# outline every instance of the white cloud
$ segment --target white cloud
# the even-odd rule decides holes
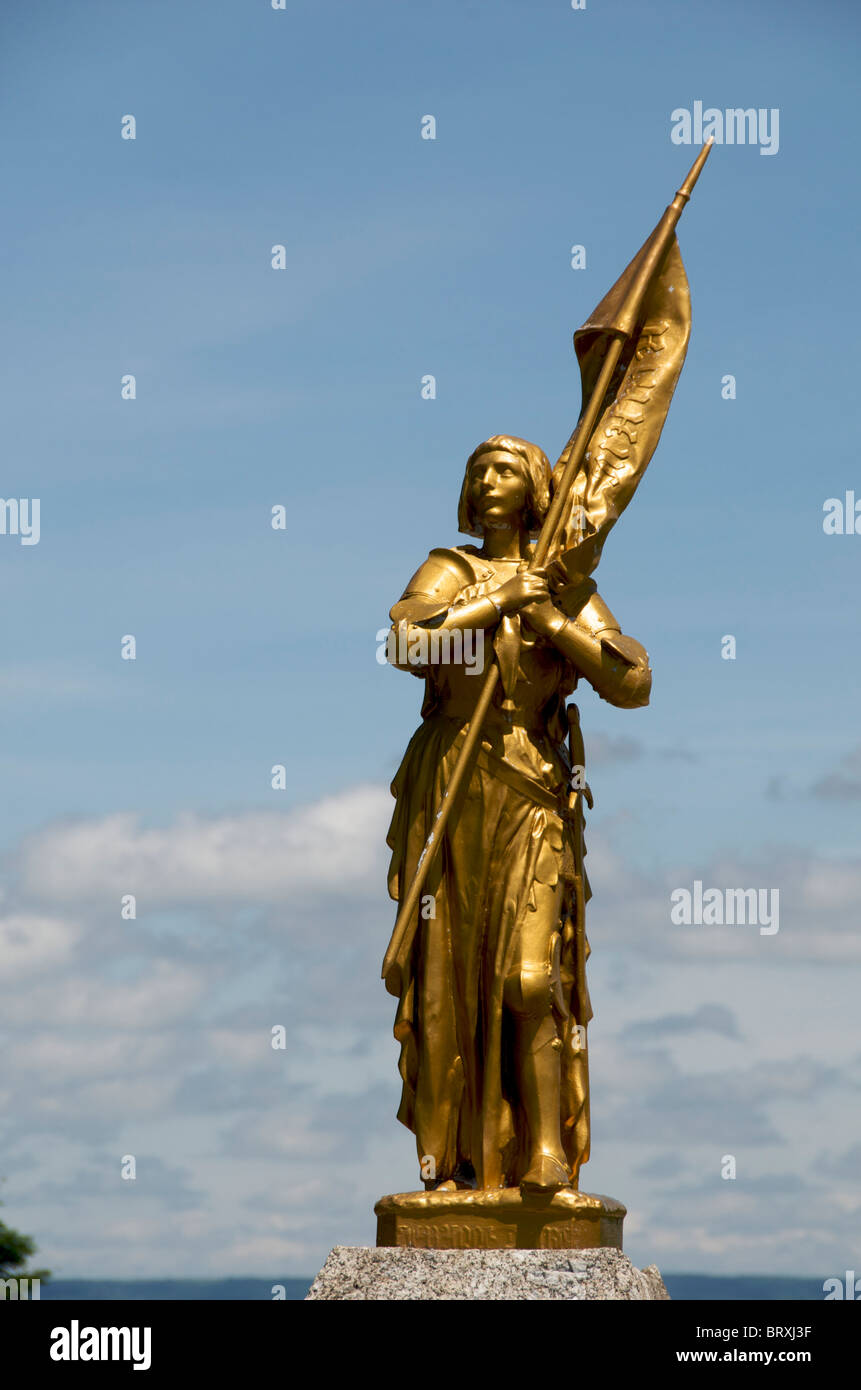
[[[154,1031],[144,1037],[131,1033],[103,1031],[86,1036],[72,1035],[66,1030],[50,1030],[29,1035],[17,1048],[18,1067],[25,1076],[34,1073],[42,1079],[43,1088],[49,1092],[70,1083],[91,1083],[104,1078],[120,1077],[126,1082],[138,1073],[145,1073],[157,1065],[166,1063],[177,1055],[177,1038],[163,1031]]]
[[[143,828],[132,814],[122,813],[98,819],[53,826],[25,840],[21,855],[21,889],[42,901],[73,903],[113,899],[132,892],[150,907],[189,903],[239,901],[271,905],[286,894],[325,890],[345,894],[378,890],[384,868],[385,834],[394,803],[386,789],[367,784],[286,812],[260,811],[209,819],[187,814],[166,828]]]
[[[105,980],[101,973],[64,975],[61,982],[37,984],[25,993],[11,991],[3,998],[2,1009],[6,1022],[23,1028],[34,1019],[51,1020],[55,1026],[133,1030],[164,1028],[186,1018],[206,988],[206,981],[200,972],[162,959],[146,974],[131,983]]]
[[[0,984],[39,972],[65,962],[71,955],[72,949],[80,934],[79,928],[73,923],[61,919],[20,913],[0,919]]]

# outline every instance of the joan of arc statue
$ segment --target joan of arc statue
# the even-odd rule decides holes
[[[582,863],[583,756],[575,707],[564,703],[582,677],[612,705],[629,708],[648,704],[651,679],[647,655],[641,644],[624,634],[590,578],[557,590],[551,568],[527,572],[533,541],[549,508],[552,482],[549,461],[539,447],[515,436],[494,436],[478,446],[467,461],[458,509],[458,528],[480,543],[431,551],[391,611],[393,630],[482,633],[488,655],[507,627],[514,644],[514,667],[506,686],[497,685],[478,749],[427,882],[418,926],[396,975],[399,1000],[394,1031],[400,1045],[401,1121],[414,1132],[425,1186],[432,1189],[521,1187],[522,1191],[547,1192],[578,1184],[579,1170],[590,1154],[586,1030],[591,1011],[583,966],[588,953],[582,917],[589,890]],[[424,644],[424,665],[402,660],[409,644],[390,642],[394,663],[426,680],[422,719],[392,784],[396,805],[388,836],[391,858],[388,889],[396,901],[412,879],[478,698],[481,681],[466,664],[451,659],[456,643]]]

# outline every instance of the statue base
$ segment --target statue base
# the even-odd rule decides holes
[[[500,1250],[443,1250],[395,1248],[337,1247],[332,1250],[306,1298],[312,1301],[388,1301],[411,1300],[460,1301],[515,1301],[666,1300],[670,1297],[655,1265],[639,1271],[619,1249],[586,1249],[576,1252],[546,1249]]]
[[[622,1203],[606,1196],[564,1189],[548,1195],[522,1194],[518,1187],[492,1190],[422,1191],[381,1197],[374,1209],[378,1219],[377,1246],[440,1250],[499,1249],[551,1250],[622,1249],[622,1223],[627,1210]]]

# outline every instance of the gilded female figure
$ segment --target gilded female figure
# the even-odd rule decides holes
[[[543,1193],[574,1185],[590,1148],[585,1031],[591,1012],[582,966],[587,953],[582,912],[589,892],[582,866],[581,820],[574,813],[582,754],[567,745],[566,699],[581,677],[614,706],[647,705],[651,679],[646,651],[623,633],[590,579],[559,588],[552,569],[527,574],[532,542],[549,507],[552,483],[549,462],[540,448],[514,436],[495,436],[478,446],[467,462],[458,511],[458,527],[481,543],[432,551],[391,611],[393,626],[409,633],[482,632],[487,659],[500,628],[515,656],[508,678],[497,686],[480,745],[426,886],[417,928],[393,985],[399,999],[395,1027],[403,1086],[398,1118],[414,1132],[427,1188],[514,1187]],[[392,642],[393,662],[424,677],[426,684],[421,726],[411,740],[392,787],[396,805],[387,840],[392,852],[388,889],[396,900],[412,879],[483,682],[465,662],[452,660],[457,644],[425,644],[420,667],[403,660],[405,645]]]

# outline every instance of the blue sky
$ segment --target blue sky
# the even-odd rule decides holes
[[[717,146],[679,228],[694,303],[691,347],[660,447],[636,498],[607,545],[597,581],[621,625],[649,648],[655,683],[649,710],[616,711],[584,689],[580,701],[596,804],[590,831],[595,1146],[584,1184],[626,1200],[631,1254],[679,1268],[835,1274],[858,1259],[857,1129],[861,753],[857,596],[861,536],[823,534],[823,502],[861,485],[852,425],[856,380],[858,174],[853,166],[859,15],[850,3],[597,3],[293,3],[279,13],[262,0],[6,7],[3,17],[3,183],[8,208],[2,496],[41,498],[40,544],[0,536],[4,608],[2,811],[9,1077],[0,1088],[7,1218],[33,1231],[58,1274],[164,1274],[162,1231],[179,1228],[181,1273],[314,1273],[330,1244],[373,1241],[373,1198],[414,1184],[411,1137],[397,1125],[396,1048],[378,966],[393,916],[384,889],[387,785],[418,718],[420,687],[375,661],[375,634],[428,548],[453,542],[462,463],[478,441],[500,431],[532,438],[555,458],[575,422],[580,392],[570,338],[655,224],[696,153],[670,142],[671,111],[692,106],[779,108],[779,151]],[[671,934],[667,891],[694,880],[780,888],[784,919],[776,937]],[[715,1183],[713,1155],[739,1151],[741,1179]],[[125,1152],[142,1154],[134,1191],[115,1176]],[[796,1216],[813,1193],[821,1204],[815,1241]],[[138,922],[119,921],[120,893],[138,893]],[[288,1054],[270,1054],[267,1031],[288,1025]],[[662,1203],[667,1182],[685,1213],[671,1221]],[[119,659],[123,634],[137,636],[137,661]],[[272,764],[287,766],[287,790],[270,790]],[[570,269],[571,244],[587,246],[587,269]],[[270,268],[270,247],[287,246],[286,270]],[[268,525],[276,503],[288,509],[286,532]],[[123,374],[136,375],[137,399],[120,399]],[[720,659],[725,633],[737,636],[737,660]],[[437,399],[421,400],[423,374],[437,377]],[[649,1028],[649,1066],[630,1029]],[[419,138],[426,113],[437,119],[436,141]],[[737,399],[721,399],[724,374],[737,377]],[[138,138],[119,138],[129,112]]]

